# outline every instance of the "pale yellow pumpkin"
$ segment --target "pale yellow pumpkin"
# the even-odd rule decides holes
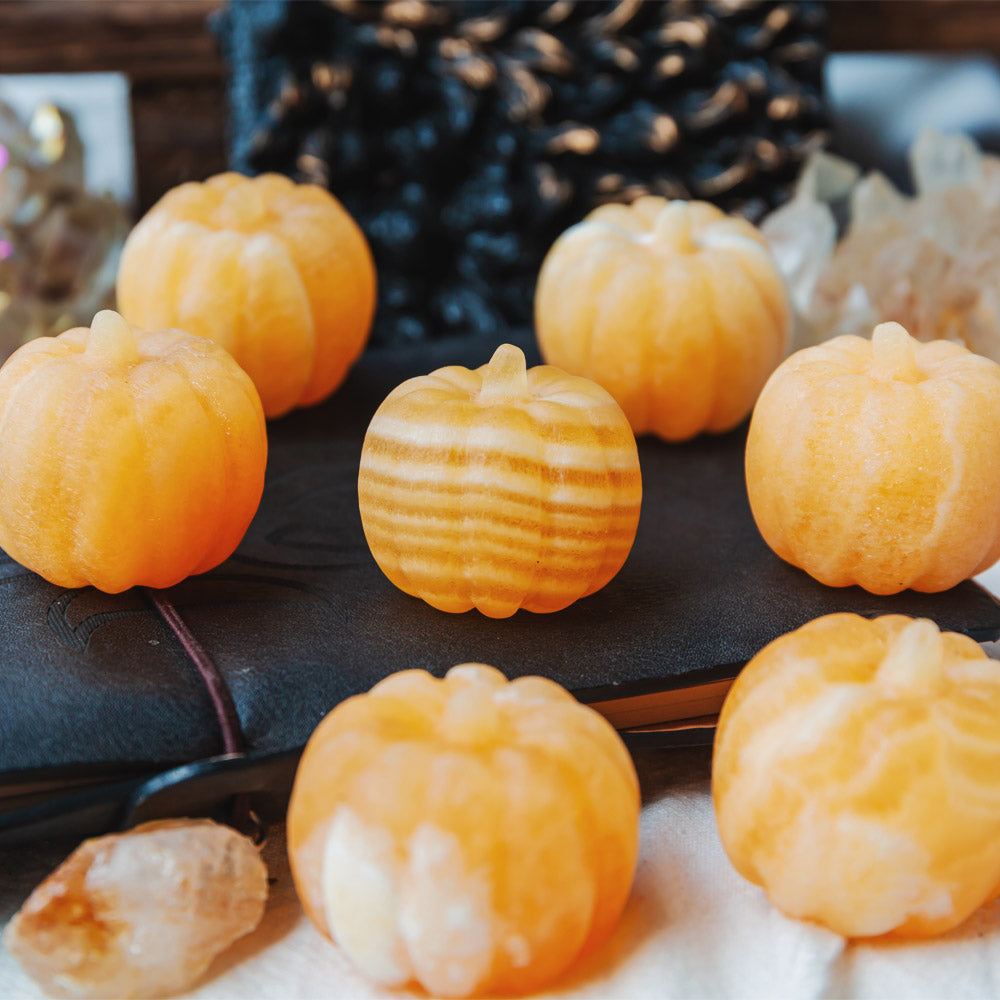
[[[629,205],[603,205],[561,236],[548,253],[539,275],[535,304],[536,332],[546,362],[598,382],[621,404],[635,433],[652,432],[672,442],[690,438],[703,431],[720,432],[736,427],[750,412],[765,381],[784,355],[790,328],[790,311],[782,279],[762,234],[746,219],[730,217],[708,203],[672,201],[648,195]]]
[[[773,903],[788,915],[820,923],[847,937],[932,935],[951,929],[1000,892],[1000,668],[972,638],[939,630],[933,622],[896,615],[867,620],[851,613],[821,617],[765,646],[740,673],[724,704],[715,738],[712,785],[721,843],[742,876],[763,887]]]
[[[537,612],[554,612],[606,585],[624,564],[637,530],[641,497],[641,478],[635,439],[619,406],[599,385],[544,365],[527,370],[523,352],[511,345],[502,345],[489,363],[475,370],[452,366],[405,382],[390,393],[371,420],[362,449],[358,484],[360,512],[367,541],[380,568],[396,586],[443,611],[462,612],[474,607],[490,617],[508,617],[521,608]]]
[[[1000,556],[1000,365],[949,341],[914,341],[899,324],[889,323],[877,327],[871,340],[847,335],[795,353],[779,367],[767,384],[753,413],[746,449],[746,481],[753,515],[765,541],[779,556],[830,586],[859,585],[876,594],[891,594],[907,588],[930,592],[944,590],[990,567]]]
[[[288,812],[288,848],[296,887],[306,912],[362,972],[385,988],[419,981],[432,996],[509,995],[539,990],[600,944],[612,930],[628,897],[638,852],[639,789],[627,749],[608,722],[551,681],[531,676],[508,683],[499,671],[478,663],[453,667],[442,681],[419,669],[398,673],[333,709],[310,738],[298,768]]]

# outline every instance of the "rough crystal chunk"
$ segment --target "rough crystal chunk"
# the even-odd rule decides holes
[[[859,179],[834,158],[819,155],[804,169],[791,202],[763,221],[762,230],[772,244],[795,310],[796,347],[803,347],[846,332],[867,336],[876,323],[896,321],[921,340],[948,339],[1000,361],[1000,294],[995,289],[995,276],[1000,268],[1000,158],[980,152],[970,137],[927,130],[918,137],[909,156],[917,195],[906,198],[880,173]],[[833,219],[846,215],[846,228],[838,240],[833,235]]]
[[[145,824],[127,832],[87,840],[33,892],[5,931],[4,944],[25,970],[51,996],[82,998],[111,997],[124,998],[165,996],[182,990],[202,975],[217,954],[257,926],[263,914],[267,893],[267,871],[253,843],[233,830],[208,820],[164,820]]]
[[[851,218],[853,223],[873,224],[888,218],[897,219],[905,215],[907,204],[907,200],[880,171],[874,171],[859,181],[850,193]]]
[[[833,252],[837,236],[835,219],[827,205],[819,201],[796,197],[776,211],[765,220],[762,230],[769,242],[779,268],[783,274],[797,319],[801,317],[809,310],[817,283]],[[799,331],[796,325],[796,340]]]
[[[785,280],[794,311],[793,349],[815,342],[814,319],[810,314],[817,284],[830,260],[837,242],[837,223],[830,205],[848,196],[861,173],[850,161],[820,151],[810,158],[797,182],[793,198],[766,218],[761,228],[770,245]]]
[[[962,184],[979,185],[983,177],[983,157],[973,138],[963,134],[944,134],[934,129],[925,129],[918,136],[909,153],[910,168],[918,193],[922,195],[938,190]]]
[[[85,324],[99,310],[113,305],[115,276],[122,245],[130,227],[127,212],[110,195],[96,196],[83,188],[83,147],[71,116],[49,104],[40,106],[24,124],[12,110],[0,102],[0,363],[24,342],[42,335],[55,335],[71,327]]]

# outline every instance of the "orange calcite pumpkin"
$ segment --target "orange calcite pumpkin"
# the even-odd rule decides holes
[[[362,449],[359,478],[359,505],[366,538],[379,567],[398,588],[446,612],[463,612],[475,607],[489,617],[508,617],[521,608],[536,612],[554,612],[603,587],[621,568],[634,541],[640,511],[641,479],[635,439],[619,406],[599,385],[544,365],[527,370],[523,353],[513,345],[502,345],[488,364],[474,370],[452,366],[405,382],[390,393],[372,419]]]
[[[892,594],[907,588],[928,592],[942,591],[991,566],[1000,556],[1000,365],[949,341],[917,342],[897,323],[877,326],[871,340],[847,335],[795,353],[778,368],[763,391],[751,421],[746,452],[746,481],[753,515],[764,540],[782,558],[830,586],[858,585],[876,594]]]
[[[867,620],[851,613],[821,617],[767,645],[740,673],[723,706],[715,741],[712,785],[720,836],[733,865],[747,879],[763,887],[774,904],[789,916],[816,921],[845,936],[927,936],[951,929],[1000,892],[1000,669],[970,637],[940,632],[933,622],[896,615]]]
[[[288,813],[289,854],[298,895],[314,924],[338,944],[363,973],[386,988],[417,980],[434,996],[509,995],[540,989],[607,937],[623,909],[631,886],[638,850],[639,792],[632,760],[610,724],[551,681],[531,676],[508,683],[499,671],[484,665],[465,663],[438,680],[420,669],[400,672],[333,709],[311,737],[298,768]]]
[[[117,284],[118,308],[129,321],[145,328],[177,327],[214,340],[227,349],[255,381],[268,418],[321,400],[337,388],[366,343],[375,305],[375,274],[370,252],[361,231],[333,195],[314,185],[297,185],[283,176],[268,174],[252,179],[228,172],[202,183],[188,182],[168,192],[135,227],[123,248]]]
[[[267,449],[265,421],[257,393],[249,378],[223,349],[207,340],[174,329],[145,334],[133,330],[116,312],[97,314],[90,329],[76,328],[54,338],[39,338],[18,349],[0,370],[0,546],[14,559],[60,587],[93,586],[113,594],[137,584],[163,588],[218,565],[235,550],[256,511],[262,493]]]
[[[749,414],[764,382],[784,355],[790,328],[790,311],[782,279],[763,236],[745,218],[729,217],[708,203],[672,201],[648,195],[629,205],[602,205],[557,240],[544,261],[536,288],[535,313],[538,340],[545,361],[598,382],[618,400],[637,434],[650,431],[668,440],[684,440],[704,431],[721,432],[735,427]]]

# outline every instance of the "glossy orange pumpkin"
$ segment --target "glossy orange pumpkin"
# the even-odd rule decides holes
[[[527,370],[523,353],[512,345],[501,345],[489,363],[475,370],[452,366],[405,382],[390,393],[371,420],[362,451],[358,485],[360,511],[366,538],[379,567],[397,587],[443,611],[464,612],[474,607],[490,617],[508,617],[520,608],[538,612],[554,612],[603,587],[622,567],[636,534],[641,498],[641,478],[635,441],[621,409],[600,386],[544,365]]]
[[[715,741],[712,784],[720,836],[731,861],[743,876],[764,888],[772,902],[789,916],[816,921],[845,936],[927,936],[951,929],[1000,892],[1000,667],[970,637],[940,632],[933,622],[891,615],[868,621],[851,613],[822,617],[766,646],[740,673],[723,706]]]
[[[990,567],[1000,556],[1000,365],[947,341],[919,343],[896,323],[877,327],[871,340],[847,335],[795,353],[778,368],[762,393],[751,422],[746,451],[746,479],[751,508],[762,537],[779,556],[831,587],[857,584],[876,594],[892,594],[905,588],[940,592]]]
[[[284,176],[269,174],[252,179],[228,172],[201,183],[186,183],[167,193],[136,226],[123,248],[117,284],[118,308],[130,322],[145,328],[177,327],[211,339],[227,349],[254,380],[268,417],[279,416],[292,408],[318,402],[337,388],[366,343],[375,304],[375,272],[367,244],[360,230],[333,195],[314,185],[297,185]]]
[[[138,584],[162,588],[218,565],[235,550],[256,510],[262,493],[267,447],[263,412],[254,385],[230,356],[213,342],[177,330],[137,333],[115,312],[99,312],[90,329],[76,328],[56,337],[33,340],[11,355],[0,372],[0,546],[13,558],[58,586],[78,587],[90,584],[112,594]]]
[[[685,440],[703,431],[720,432],[736,427],[750,412],[761,388],[785,353],[791,315],[783,282],[763,235],[745,219],[727,216],[708,203],[673,201],[649,195],[628,206],[612,204],[599,207],[557,239],[543,263],[536,290],[535,317],[539,345],[546,362],[600,383],[621,404],[636,434],[650,431],[670,441]]]
[[[308,915],[366,975],[385,988],[416,980],[434,996],[510,995],[539,989],[600,943],[614,927],[629,894],[638,850],[639,792],[633,765],[619,737],[605,720],[550,681],[531,676],[508,683],[497,669],[468,663],[450,670],[442,681],[419,669],[398,673],[331,711],[310,739],[297,771],[288,814],[288,845],[295,885]]]

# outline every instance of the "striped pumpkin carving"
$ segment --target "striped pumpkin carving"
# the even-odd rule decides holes
[[[726,699],[715,738],[712,786],[721,841],[738,872],[764,889],[774,904],[789,916],[816,921],[845,936],[926,936],[950,930],[1000,891],[1000,670],[971,637],[940,631],[932,621],[896,615],[867,620],[850,613],[821,617],[769,644],[744,668]]]
[[[397,587],[443,611],[463,612],[475,607],[491,618],[509,617],[522,607],[533,612],[554,612],[603,587],[621,568],[632,546],[640,514],[641,480],[635,440],[624,414],[609,394],[594,383],[544,365],[527,370],[523,353],[512,345],[502,345],[488,364],[475,370],[452,366],[405,382],[389,394],[372,419],[362,450],[359,479],[359,504],[366,538],[379,567]]]

